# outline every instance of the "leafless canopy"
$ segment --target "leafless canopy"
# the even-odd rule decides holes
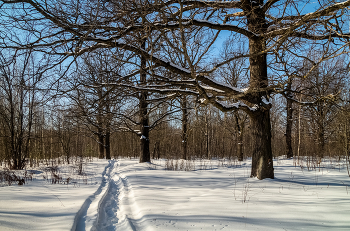
[[[10,0],[1,2],[1,18],[4,23],[1,27],[1,47],[30,48],[54,55],[59,55],[60,60],[79,56],[85,53],[101,49],[113,49],[117,48],[143,56],[148,60],[147,69],[158,83],[150,86],[130,86],[138,90],[146,89],[150,91],[166,94],[176,93],[196,95],[213,104],[224,111],[239,108],[247,111],[257,104],[264,106],[264,101],[252,96],[259,92],[282,92],[285,84],[272,85],[250,86],[249,90],[242,90],[213,79],[217,69],[237,59],[258,57],[259,55],[266,54],[274,58],[280,55],[280,50],[287,49],[287,54],[296,58],[304,58],[300,52],[302,43],[311,40],[314,47],[318,49],[322,48],[324,52],[314,59],[310,71],[322,61],[349,51],[347,44],[350,36],[346,24],[349,1],[321,1],[317,4],[306,1],[279,1],[275,0],[261,1],[158,1],[137,1],[133,0],[117,1],[33,1],[29,0],[25,1]],[[224,59],[217,58],[204,67],[200,67],[201,59],[211,52],[210,48],[218,45],[214,42],[221,34],[251,41],[264,41],[267,45],[262,49],[250,49],[246,52],[232,52],[231,56]],[[186,33],[196,33],[196,30],[206,32],[210,41],[203,45],[197,56],[197,60],[190,59],[189,54],[190,43],[196,41],[186,38]],[[167,49],[179,52],[185,56],[186,68],[180,67],[177,63],[171,62],[165,54]],[[147,39],[147,49],[140,49],[141,36]],[[235,99],[236,104],[222,103],[223,99]],[[31,37],[24,40],[20,33],[31,32]],[[179,74],[183,79],[172,78]],[[134,69],[128,77],[138,72]],[[163,72],[172,72],[172,76]],[[301,42],[296,46],[295,41]]]

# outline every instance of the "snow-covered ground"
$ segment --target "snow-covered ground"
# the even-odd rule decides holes
[[[67,166],[61,170],[63,180],[71,176],[69,184],[51,184],[46,178],[47,173],[42,170],[33,171],[33,180],[22,186],[16,185],[0,187],[0,230],[142,230],[350,230],[350,180],[346,166],[342,161],[326,161],[315,167],[316,162],[312,163],[282,159],[274,160],[276,178],[261,180],[250,178],[250,159],[242,163],[216,160],[207,161],[173,161],[157,160],[152,163],[139,164],[137,159],[121,159],[112,161],[98,160],[88,163],[84,170],[85,175],[75,175],[70,171],[71,167]],[[165,166],[177,170],[173,171],[165,170]]]
[[[113,166],[108,161],[95,159],[93,162],[84,163],[81,174],[78,174],[78,165],[61,166],[58,171],[53,171],[57,176],[62,178],[62,181],[55,184],[51,184],[53,178],[49,167],[44,166],[34,170],[27,170],[28,175],[32,175],[32,181],[29,180],[25,185],[21,186],[14,184],[11,186],[6,186],[0,187],[0,230],[71,230],[77,213],[82,214],[86,214],[87,208],[90,207],[89,214],[92,219],[96,214],[98,205],[96,205],[101,196],[100,190],[102,191],[107,180],[105,178],[108,172]],[[18,175],[24,175],[22,170]],[[89,204],[89,200],[96,202]],[[67,184],[67,178],[69,178],[69,184]]]

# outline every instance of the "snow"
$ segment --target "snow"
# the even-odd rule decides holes
[[[249,89],[249,87],[247,88],[239,89],[244,93],[246,93]]]
[[[258,109],[258,105],[256,105],[256,104],[252,107],[247,106],[247,105],[240,101],[239,101],[235,103],[217,102],[220,104],[224,107],[228,109],[236,108],[239,109],[240,107],[244,107],[250,110],[251,111],[256,111]]]
[[[168,94],[167,97],[172,97],[176,95],[176,93],[171,93],[173,94]]]
[[[170,65],[170,66],[179,70],[182,72],[186,73],[187,74],[192,74],[190,73],[192,72],[187,69],[175,64],[164,58],[162,58],[156,54],[152,53],[149,53],[150,57],[151,55],[152,57]],[[146,52],[148,51],[142,50]]]
[[[143,135],[141,135],[140,139],[144,139],[147,140],[147,137]]]
[[[16,185],[0,187],[0,231],[15,230],[70,230],[73,225],[75,217],[78,212],[82,215],[88,211],[86,218],[86,227],[91,224],[93,218],[96,214],[96,202],[98,202],[99,198],[93,203],[88,204],[84,202],[93,199],[95,193],[102,190],[103,182],[102,180],[108,167],[111,167],[106,160],[97,160],[87,163],[82,175],[76,175],[76,166],[73,165],[62,167],[59,174],[64,181],[70,176],[71,180],[69,184],[52,184],[48,181],[50,177],[50,173],[46,174],[45,168],[34,171],[33,177],[33,181],[29,181],[23,186]]]
[[[202,105],[206,100],[205,98],[200,98],[199,101]]]
[[[262,96],[262,102],[266,105],[272,104],[273,103],[269,102],[268,98],[267,100],[265,96]]]
[[[224,93],[224,91],[218,89],[213,87],[207,86],[201,86],[203,89],[211,91],[215,91],[220,93]]]
[[[350,226],[350,181],[344,161],[332,160],[321,162],[319,166],[316,162],[291,160],[280,158],[274,160],[275,172],[275,179],[258,180],[250,177],[250,159],[243,162],[224,160],[198,160],[194,161],[174,160],[156,160],[151,163],[138,163],[138,159],[97,160],[88,164],[85,170],[91,178],[87,184],[49,184],[42,177],[43,172],[35,175],[35,179],[22,186],[15,185],[0,187],[0,230],[171,230],[321,230],[347,230]],[[175,171],[165,170],[165,166],[175,169]],[[97,175],[90,175],[93,171]]]
[[[258,104],[254,104],[251,108],[250,110],[253,111],[255,111],[259,109],[259,105]]]
[[[244,93],[241,89],[234,87],[231,86],[225,83],[216,81],[215,79],[208,78],[204,76],[200,76],[208,80],[218,86],[221,86],[229,89],[237,93]],[[212,88],[215,89],[217,88]],[[204,87],[203,85],[202,87]],[[216,91],[218,91],[217,89]]]
[[[104,43],[97,43],[97,45],[108,46],[110,46],[108,44]]]
[[[168,62],[169,64],[173,67],[179,70],[180,70],[185,73],[190,74],[191,74],[191,71],[188,70],[182,67],[170,62]],[[161,60],[164,62],[166,62],[168,61]]]

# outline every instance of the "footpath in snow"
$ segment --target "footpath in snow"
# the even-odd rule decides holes
[[[121,230],[125,231],[162,230],[350,230],[350,180],[344,161],[326,161],[315,167],[306,162],[280,159],[274,161],[276,179],[258,180],[250,177],[250,160],[241,163],[215,160],[190,161],[186,163],[182,161],[167,162],[163,160],[140,164],[134,159],[120,159],[91,163],[96,175],[86,184],[74,185],[74,183],[53,185],[37,180],[30,182],[24,186],[13,185],[0,188],[0,230]],[[177,169],[176,171],[165,170],[165,166]]]

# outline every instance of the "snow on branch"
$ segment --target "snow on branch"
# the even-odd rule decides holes
[[[149,103],[159,102],[170,99],[173,99],[180,95],[179,93],[175,92],[174,93],[170,93],[162,97],[160,97],[148,99],[146,101]]]
[[[171,94],[178,93],[178,94],[191,95],[198,96],[199,92],[197,91],[184,89],[170,88],[163,88],[166,86],[160,85],[154,85],[150,86],[146,85],[145,86],[139,85],[117,84],[119,85],[117,86],[124,87],[140,91],[146,91],[150,92],[163,94],[168,95],[171,97],[173,97],[173,95]],[[112,85],[114,84],[109,84]]]
[[[220,93],[226,93],[224,91],[211,87],[206,86],[202,86],[202,88],[209,92]]]
[[[119,127],[119,129],[125,132],[131,132],[137,135],[137,136],[141,136],[141,134],[140,130],[136,130],[129,127]]]
[[[316,100],[307,102],[303,101],[300,101],[292,97],[289,97],[286,93],[282,93],[282,94],[285,98],[290,100],[299,105],[304,106],[309,106],[314,105],[320,102],[329,103],[334,103],[339,100],[339,96],[340,92],[336,94],[331,94],[324,96],[318,97]]]
[[[209,79],[209,78],[202,75],[198,75],[197,74],[196,79],[207,85],[211,87],[210,90],[213,90],[219,93],[225,93],[225,95],[235,95],[239,94],[244,93],[243,91],[238,88],[232,87],[226,84],[222,83],[220,83],[212,79]],[[200,86],[205,89],[206,87],[204,86]],[[209,89],[208,87],[207,89]]]
[[[252,107],[250,107],[244,103],[240,101],[236,102],[237,103],[233,103],[221,102],[216,100],[211,102],[213,105],[223,112],[225,112],[237,110],[242,110],[246,112],[248,114],[257,110],[258,106],[256,105]]]

